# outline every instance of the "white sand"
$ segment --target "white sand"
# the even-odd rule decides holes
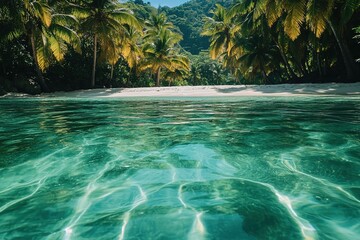
[[[303,96],[314,95],[325,96],[348,95],[356,95],[360,96],[360,81],[359,83],[343,84],[332,83],[328,84],[293,84],[271,85],[263,85],[259,86],[251,85],[246,86],[242,85],[212,86],[190,86],[176,87],[132,88],[95,89],[91,90],[84,90],[69,92],[58,92],[50,94],[45,94],[42,96],[57,97],[68,97],[91,98],[110,98],[133,97],[210,97],[217,96],[221,97],[232,96]]]

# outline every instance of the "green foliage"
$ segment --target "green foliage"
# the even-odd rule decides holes
[[[209,51],[202,51],[197,55],[193,55],[189,56],[191,61],[191,67],[190,72],[186,79],[187,83],[190,85],[232,85],[240,82],[233,77],[228,70],[224,69],[219,61],[214,60],[209,57]]]
[[[325,1],[303,0],[296,1],[244,0],[233,1],[225,0],[193,0],[174,8],[164,7],[157,9],[141,0],[134,0],[122,3],[116,0],[71,0],[65,1],[43,0],[12,1],[0,1],[0,88],[11,91],[32,83],[35,78],[44,91],[49,90],[68,90],[88,88],[90,78],[93,86],[104,87],[137,87],[161,85],[201,85],[251,83],[255,84],[312,81],[334,81],[340,75],[339,79],[355,79],[359,66],[352,54],[360,53],[359,0],[337,0]],[[24,84],[15,84],[18,79],[22,79]]]
[[[160,86],[161,82],[161,70],[166,70],[165,75],[175,77],[179,76],[180,77],[188,71],[190,66],[189,59],[184,55],[180,54],[180,49],[177,45],[182,38],[182,36],[174,31],[174,26],[169,22],[168,22],[165,14],[161,13],[159,14],[152,14],[149,20],[145,22],[146,27],[145,34],[145,39],[146,41],[143,46],[144,58],[141,63],[141,69],[143,70],[150,69],[155,76],[156,80],[156,86]]]
[[[193,54],[199,54],[199,52],[203,50],[207,50],[209,46],[209,38],[201,35],[203,27],[203,18],[211,16],[211,10],[213,10],[216,4],[222,3],[225,7],[230,6],[231,1],[221,0],[191,0],[177,7],[172,8],[164,7],[159,10],[168,14],[169,21],[173,23],[177,27],[178,27],[183,35],[183,39],[180,43],[183,48]]]
[[[64,59],[64,53],[67,49],[68,45],[72,44],[76,49],[79,45],[79,39],[77,33],[70,28],[73,19],[76,23],[76,21],[73,17],[65,14],[56,13],[55,9],[56,5],[52,6],[45,0],[26,0],[22,1],[9,1],[0,5],[1,12],[3,12],[5,17],[1,19],[3,23],[0,25],[5,25],[4,30],[4,36],[3,41],[9,40],[10,41],[23,35],[29,40],[30,45],[35,67],[37,71],[39,83],[44,91],[48,91],[48,87],[43,78],[42,74],[49,65],[53,59],[60,61]]]
[[[278,83],[278,79],[290,80],[296,78],[306,78],[317,71],[319,80],[323,78],[335,67],[340,69],[342,64],[346,68],[347,80],[354,80],[358,68],[349,50],[344,33],[352,27],[347,25],[353,17],[354,13],[360,7],[351,1],[314,1],[308,0],[296,1],[244,0],[233,4],[229,9],[218,4],[211,17],[205,18],[203,34],[210,37],[210,54],[212,58],[218,59],[236,76],[247,79],[247,81],[258,83]],[[346,10],[347,14],[335,14],[334,11],[344,12]]]
[[[96,71],[98,46],[101,51],[100,60],[106,61],[112,65],[111,72],[111,79],[113,75],[113,67],[120,58],[122,51],[121,45],[127,36],[128,30],[127,26],[140,30],[142,27],[138,20],[129,9],[125,8],[116,1],[112,0],[94,0],[90,1],[83,1],[78,4],[71,5],[73,14],[81,20],[81,31],[86,34],[90,34],[93,38],[94,51],[92,75],[91,80],[91,85],[92,89],[96,83],[96,76],[95,78]]]

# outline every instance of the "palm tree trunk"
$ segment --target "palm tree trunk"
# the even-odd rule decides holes
[[[304,56],[301,60],[301,65],[306,75],[309,75],[309,71],[306,64],[307,58],[308,60],[307,50],[305,50],[304,55]]]
[[[91,84],[91,88],[94,88],[95,86],[96,69],[97,55],[97,37],[95,33],[94,38],[94,49],[93,64],[92,75]]]
[[[32,52],[33,56],[35,65],[36,72],[38,76],[39,84],[43,92],[49,92],[49,89],[46,83],[39,67],[36,51],[35,40],[33,33],[32,34],[31,32],[30,37]]]
[[[328,72],[327,69],[328,71],[327,65],[328,67],[328,62],[327,58],[324,58],[323,71],[324,76],[326,76]]]
[[[299,72],[301,76],[305,76],[305,73],[303,69],[299,60],[295,59],[294,62],[294,63]]]
[[[319,52],[316,53],[317,65],[320,77],[324,76],[323,75],[321,64],[320,60],[320,56]]]
[[[2,85],[3,87],[5,84],[5,78],[7,77],[5,65],[2,59],[0,59],[0,61],[2,68],[3,73],[2,75],[3,77],[0,76],[0,90]]]
[[[110,82],[110,88],[112,84],[113,75],[114,71],[114,64],[111,64],[111,69]]]
[[[305,66],[307,70],[308,74],[309,73],[311,72],[311,68],[307,60],[305,62]]]
[[[285,53],[280,43],[274,39],[273,39],[277,46],[277,47],[285,65],[286,72],[289,78],[295,78],[296,76],[296,75],[292,69],[289,63],[288,58],[287,58]]]
[[[6,69],[3,59],[2,60],[0,56],[1,69],[2,67],[3,76],[5,76],[7,75],[6,72],[7,74]]]
[[[161,69],[160,67],[157,71],[156,78],[156,87],[160,87],[160,81]]]
[[[264,67],[262,63],[261,66],[261,71],[263,75],[265,81],[264,84],[265,84],[269,83],[269,79],[267,75]]]
[[[132,76],[132,72],[133,70],[131,67],[129,70],[129,74],[127,80],[126,78],[125,86],[128,87],[129,87],[130,80]]]
[[[354,80],[356,75],[356,65],[354,64],[354,60],[351,55],[351,53],[348,47],[345,43],[344,41],[339,35],[334,26],[330,20],[327,20],[328,23],[330,27],[337,42],[341,52],[344,63],[346,70],[347,74],[347,78],[350,80]]]
[[[282,54],[281,52],[281,56],[283,60],[283,62],[285,66],[285,71],[288,78],[289,79],[294,78],[294,75],[292,75],[292,70],[291,70],[287,61]]]

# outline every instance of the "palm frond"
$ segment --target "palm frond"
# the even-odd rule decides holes
[[[142,30],[142,26],[138,20],[134,15],[133,12],[125,8],[120,8],[122,9],[118,9],[110,14],[110,17],[122,24],[126,24],[136,29],[137,30]]]
[[[52,20],[52,16],[51,9],[45,2],[39,1],[33,1],[30,3],[30,7],[31,5],[35,17],[39,18],[44,25],[48,27],[50,26]]]
[[[360,1],[358,0],[345,0],[345,2],[342,9],[341,14],[340,24],[343,25],[345,25],[351,18],[355,12],[356,11],[360,8]]]
[[[57,61],[59,61],[63,60],[64,56],[64,54],[65,46],[57,39],[53,36],[51,36],[47,38],[47,44],[44,46],[50,49],[53,55]]]
[[[307,2],[307,7],[306,20],[309,26],[311,31],[319,38],[322,34],[326,28],[327,24],[327,20],[330,16],[332,12],[334,5],[335,0],[311,0]]]
[[[300,34],[301,30],[301,26],[304,22],[305,18],[305,11],[306,9],[305,0],[287,0],[283,2],[283,6],[287,13],[286,17],[284,21],[284,30],[287,35],[293,40],[295,40]]]
[[[77,26],[79,23],[78,19],[73,15],[65,14],[61,14],[57,13],[52,15],[52,23],[65,26]]]

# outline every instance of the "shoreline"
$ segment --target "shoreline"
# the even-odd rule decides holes
[[[188,86],[166,87],[125,88],[120,88],[80,90],[68,92],[61,92],[47,93],[34,96],[18,93],[11,93],[2,97],[50,97],[48,98],[57,97],[84,98],[118,98],[141,97],[233,97],[268,96],[360,96],[360,82],[355,83],[336,83],[314,84],[290,84],[268,85],[226,85],[204,86]]]

